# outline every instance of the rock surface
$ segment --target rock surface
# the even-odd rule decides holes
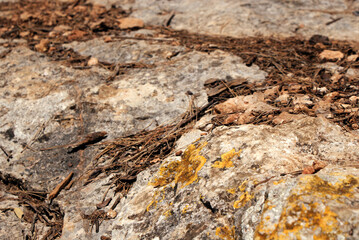
[[[102,19],[95,23],[92,35],[86,33],[89,19],[83,19],[84,29],[63,25],[53,26],[51,22],[42,22],[41,14],[24,14],[21,24],[35,18],[40,26],[31,26],[30,32],[13,25],[7,30],[5,24],[14,17],[10,10],[14,0],[0,0],[0,64],[0,239],[141,239],[314,239],[359,239],[358,205],[359,193],[358,154],[359,127],[356,118],[358,111],[358,88],[356,82],[359,77],[357,43],[337,49],[338,40],[358,41],[359,26],[355,12],[359,7],[358,2],[341,0],[327,1],[303,0],[299,1],[216,1],[90,0],[85,3],[66,0],[74,18],[82,11]],[[138,175],[127,195],[117,192],[113,179],[117,174],[107,171],[91,182],[85,180],[89,171],[112,162],[110,158],[97,158],[99,152],[120,137],[137,134],[144,129],[151,130],[170,123],[187,113],[214,101],[218,104],[203,113],[193,128],[177,141],[171,155],[164,159],[155,159],[155,163]],[[294,56],[300,56],[302,65],[293,63],[289,69],[276,62],[281,56],[276,56],[270,64],[256,65],[271,57],[248,46],[249,62],[230,50],[236,39],[224,37],[258,36],[297,37],[300,44],[318,52],[316,57],[306,50],[290,49]],[[117,35],[112,25],[106,25],[104,8],[90,3],[105,5],[107,9],[122,8],[124,16],[112,16],[121,30]],[[305,63],[307,56],[320,59],[311,67],[315,70],[308,80],[298,69]],[[60,182],[73,173],[73,181],[50,201],[48,197]],[[107,134],[88,145],[75,147],[94,132]],[[206,84],[211,78],[219,93],[209,96]],[[278,69],[277,81],[282,85],[267,87],[267,83],[273,80],[273,69]],[[333,49],[339,56],[319,56],[327,49]],[[273,51],[279,51],[273,40],[258,40],[274,46]],[[217,37],[221,44],[206,41],[206,37]],[[60,10],[53,13],[53,19],[65,17]],[[267,117],[268,121],[251,123],[262,116]],[[315,33],[330,37],[318,37],[305,42]],[[189,31],[167,34],[174,29]],[[239,95],[231,90],[236,87],[242,91]],[[228,86],[235,81],[242,82],[237,86]],[[19,38],[8,35],[19,31]],[[222,95],[221,91],[229,91],[229,96]],[[128,19],[121,28],[121,19]],[[239,126],[222,126],[235,123]],[[191,37],[199,41],[191,43]]]
[[[323,119],[307,118],[277,127],[245,125],[230,128],[224,127],[217,129],[196,143],[188,142],[189,147],[182,157],[171,156],[160,166],[156,166],[142,173],[126,199],[119,204],[119,214],[112,228],[112,235],[114,239],[199,239],[293,239],[330,238],[356,239],[359,235],[355,209],[359,183],[357,170],[349,165],[359,157],[357,150],[359,138],[343,133],[340,128]],[[330,164],[315,175],[301,175],[301,169],[305,166],[311,165],[313,161],[322,161]],[[177,163],[185,169],[195,166],[195,161],[201,161],[203,157],[204,164],[194,175],[169,167]],[[230,161],[234,164],[229,167],[218,167],[215,163],[219,161]],[[335,166],[338,162],[342,162],[341,167]],[[232,154],[239,150],[241,154]],[[161,181],[163,177],[167,178],[165,182]]]
[[[336,39],[357,40],[359,34],[357,17],[352,13],[359,8],[359,2],[341,0],[325,1],[308,0],[292,1],[271,1],[267,0],[253,1],[246,1],[228,0],[224,1],[208,0],[195,1],[187,0],[164,1],[148,0],[138,0],[134,1],[124,0],[91,0],[92,3],[104,4],[108,7],[114,4],[122,7],[126,9],[133,9],[132,17],[141,18],[146,24],[155,25],[163,25],[167,23],[173,13],[175,14],[170,24],[175,29],[184,29],[194,32],[209,34],[216,34],[227,35],[237,37],[263,35],[291,36],[299,34],[308,37],[317,34],[328,36]],[[332,20],[340,19],[336,21]]]

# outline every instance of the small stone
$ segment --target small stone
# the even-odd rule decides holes
[[[50,43],[51,42],[47,39],[42,39],[39,44],[35,45],[35,49],[40,52],[46,52]]]
[[[92,57],[88,60],[87,65],[89,66],[93,66],[98,65],[99,62],[97,58],[93,57]]]
[[[127,29],[138,28],[142,28],[144,27],[144,23],[143,20],[135,18],[122,18],[124,19],[119,19],[119,25],[120,29]]]
[[[176,152],[175,155],[177,156],[181,156],[183,152],[184,151],[180,150]]]
[[[293,102],[296,106],[298,104],[309,106],[313,105],[313,103],[308,95],[303,95],[297,94],[299,95],[296,95],[293,101]]]
[[[354,104],[358,103],[359,99],[359,97],[357,96],[351,96],[349,99],[350,103]]]
[[[356,78],[359,76],[359,70],[355,68],[349,68],[346,73],[346,75],[347,77]]]
[[[326,60],[339,60],[343,58],[344,58],[344,54],[342,52],[338,51],[325,50],[321,53],[320,53],[319,57],[323,60],[325,59]]]
[[[107,217],[111,219],[113,219],[117,216],[117,212],[111,209],[107,212]]]
[[[31,33],[28,31],[24,31],[26,32],[21,32],[20,35],[21,37],[25,37],[29,35]]]
[[[356,61],[358,59],[359,55],[355,54],[356,55],[351,55],[347,57],[347,61],[352,62]]]
[[[283,94],[281,95],[277,98],[275,99],[275,103],[287,104],[289,103],[289,99],[290,95],[288,94]]]
[[[105,43],[110,42],[112,41],[112,37],[111,36],[108,36],[104,37],[104,42],[107,42]]]

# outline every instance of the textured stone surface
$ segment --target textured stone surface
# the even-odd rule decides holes
[[[182,53],[182,55],[184,51],[184,47],[178,46],[173,46],[162,44],[149,44],[144,41],[125,40],[120,42],[114,42],[106,43],[99,39],[95,39],[87,42],[74,42],[70,44],[66,44],[63,46],[71,48],[78,52],[82,55],[88,56],[92,56],[97,58],[101,61],[112,63],[124,63],[141,62],[147,64],[152,64],[164,62],[168,61],[167,57],[171,56],[175,53]]]
[[[189,97],[185,94],[189,90],[196,94],[196,104],[201,107],[207,100],[203,84],[209,78],[243,77],[256,82],[264,80],[266,73],[255,66],[249,67],[245,66],[240,58],[219,51],[208,54],[197,52],[184,52],[170,60],[166,59],[165,51],[182,50],[177,48],[154,45],[152,52],[159,54],[149,58],[143,53],[151,50],[151,44],[133,43],[132,50],[126,53],[132,62],[135,58],[139,61],[151,61],[156,64],[148,68],[128,70],[126,74],[117,77],[108,84],[106,80],[110,73],[98,67],[93,67],[88,71],[75,70],[49,60],[46,56],[32,51],[23,46],[15,47],[0,63],[1,67],[2,85],[0,92],[1,115],[0,138],[4,147],[14,156],[10,161],[2,154],[0,171],[8,173],[20,179],[25,179],[34,188],[50,191],[66,176],[72,171],[79,174],[88,167],[96,148],[92,147],[84,151],[83,155],[76,153],[68,153],[67,148],[61,146],[76,142],[82,136],[95,131],[108,131],[108,138],[134,133],[145,128],[151,128],[169,122],[184,112],[189,106]],[[94,202],[98,203],[106,190],[101,183],[96,183],[84,188],[75,185],[73,192],[66,193],[62,204],[65,215],[65,224],[64,233],[65,239],[74,239],[75,235],[68,235],[67,228],[72,234],[73,228],[80,229],[79,239],[83,239],[85,233],[81,213],[88,214],[93,210]],[[102,48],[92,49],[91,55],[101,58],[102,50],[110,47],[100,41]],[[126,62],[126,58],[108,53],[103,55],[104,61],[113,61],[109,57]],[[82,44],[85,49],[91,49],[94,43]],[[128,46],[128,42],[117,43],[119,48]],[[73,198],[81,200],[73,202]],[[44,151],[40,149],[53,148]],[[106,229],[106,223],[101,227]]]
[[[175,16],[171,22],[171,27],[178,29],[184,29],[194,32],[210,34],[220,34],[238,37],[241,36],[270,35],[292,36],[297,34],[309,37],[315,34],[321,34],[332,38],[339,39],[356,40],[359,35],[359,28],[357,18],[352,12],[359,7],[359,3],[343,0],[325,1],[311,0],[289,1],[282,0],[276,1],[262,0],[256,1],[240,0],[228,0],[224,1],[208,0],[195,1],[187,0],[164,1],[148,0],[138,0],[134,1],[124,0],[106,0],[108,1],[91,0],[91,2],[107,5],[108,7],[112,4],[118,5],[126,9],[132,8],[134,11],[130,16],[143,19],[145,24],[154,25],[164,25],[174,12]],[[331,24],[326,24],[337,18],[342,18]]]
[[[347,165],[357,160],[359,156],[356,150],[358,146],[358,139],[342,132],[340,128],[323,119],[306,118],[276,127],[245,125],[230,128],[226,127],[220,128],[201,140],[198,144],[208,143],[198,152],[192,151],[192,160],[201,155],[206,161],[198,173],[198,178],[186,185],[193,175],[189,174],[183,179],[183,172],[176,172],[176,167],[167,177],[167,182],[160,183],[162,167],[162,177],[166,167],[181,159],[181,157],[170,157],[160,166],[153,167],[142,173],[127,198],[122,201],[118,208],[119,214],[113,226],[112,236],[116,239],[153,239],[157,236],[161,239],[220,239],[219,235],[228,229],[230,234],[227,239],[292,239],[296,237],[303,239],[311,239],[315,236],[321,237],[353,239],[357,238],[359,233],[355,210],[358,196],[359,176],[356,169],[351,167],[340,167],[335,164]],[[315,175],[291,175],[316,160],[320,160],[330,164]],[[233,167],[223,168],[214,167],[216,161],[225,160],[224,154],[233,150],[242,150],[240,157],[234,155],[232,159]],[[183,180],[176,183],[176,176]],[[180,164],[186,164],[184,156]]]
[[[103,236],[119,239],[312,239],[359,239],[358,204],[359,175],[357,171],[359,131],[345,132],[338,126],[322,118],[312,118],[301,115],[280,114],[274,123],[279,126],[249,125],[213,128],[211,112],[198,121],[194,130],[184,135],[176,144],[176,151],[185,151],[183,156],[172,156],[142,172],[127,197],[123,197],[115,210],[117,217],[102,222],[97,233],[93,222],[83,217],[94,212],[108,189],[107,196],[114,198],[104,210],[108,212],[116,197],[112,186],[108,186],[112,174],[84,186],[81,175],[93,166],[93,159],[101,145],[92,145],[82,151],[70,153],[66,146],[77,141],[87,134],[105,130],[110,140],[168,123],[186,111],[190,101],[188,91],[192,92],[197,107],[208,103],[204,83],[208,79],[245,79],[250,83],[264,81],[268,74],[257,66],[243,63],[242,59],[228,52],[200,52],[162,38],[160,31],[149,26],[165,24],[174,13],[170,26],[196,33],[228,35],[237,37],[262,35],[271,36],[303,36],[307,38],[314,34],[322,34],[334,39],[357,40],[359,36],[358,19],[352,12],[359,8],[358,2],[340,0],[328,1],[306,0],[291,1],[281,0],[240,1],[232,0],[167,1],[143,0],[90,0],[109,7],[113,4],[132,11],[129,17],[142,19],[148,29],[121,32],[118,36],[104,37],[82,42],[70,42],[61,46],[73,50],[80,56],[97,58],[101,63],[83,69],[76,69],[32,50],[36,46],[24,39],[0,39],[0,147],[13,156],[9,158],[0,150],[0,177],[9,174],[34,190],[49,192],[71,172],[75,173],[76,183],[67,191],[63,190],[53,201],[64,213],[64,224],[61,239],[99,239]],[[31,221],[20,220],[13,210],[20,208],[27,215],[25,206],[20,204],[15,193],[7,190],[0,181],[0,239],[21,239],[31,230]],[[248,102],[255,94],[243,98],[243,107],[234,111],[255,110],[262,111],[267,97],[279,91],[275,88],[264,91],[265,97],[251,103],[262,103],[256,108]],[[306,95],[294,96],[287,94],[274,99],[284,105],[293,102],[311,107],[314,101]],[[121,65],[132,64],[136,67],[125,69],[112,80],[108,80],[112,73],[102,66],[101,62]],[[333,74],[332,81],[338,81],[345,69],[334,62],[327,63],[323,61],[322,68]],[[330,114],[331,103],[323,101],[313,107],[315,112],[324,116]],[[329,165],[314,174],[305,175],[300,173],[317,162]],[[353,57],[353,66],[345,72],[347,78],[358,78],[358,71]],[[42,238],[49,228],[37,221],[36,232]],[[1,11],[1,18],[12,18],[10,11]],[[356,96],[351,96],[350,104],[357,103]],[[336,93],[326,98],[335,98],[340,93]],[[328,89],[318,88],[325,95]],[[34,29],[39,32],[52,29]],[[345,51],[344,62],[349,59]]]

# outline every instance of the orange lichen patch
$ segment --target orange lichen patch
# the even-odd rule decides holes
[[[186,149],[182,156],[180,161],[174,161],[170,163],[165,166],[161,166],[159,173],[159,177],[150,182],[149,184],[156,187],[161,187],[169,184],[173,182],[182,186],[180,187],[182,188],[192,183],[198,179],[198,173],[205,163],[206,162],[206,158],[199,154],[202,149],[207,145],[207,141],[196,145],[192,144]]]
[[[234,226],[230,228],[231,227],[225,226],[223,227],[217,227],[216,230],[216,235],[220,238],[224,240],[234,240],[235,238],[235,228]]]
[[[212,166],[212,167],[219,168],[225,168],[234,167],[232,160],[235,156],[239,156],[242,150],[240,150],[237,152],[235,152],[235,149],[233,149],[228,152],[221,155],[221,157],[222,161],[216,161]]]
[[[182,210],[182,214],[188,213],[187,212],[189,207],[187,204]]]
[[[324,213],[318,210],[318,203],[301,204],[291,203],[287,207],[282,213],[278,224],[275,225],[274,232],[271,226],[273,225],[270,221],[270,216],[263,217],[256,231],[255,239],[277,239],[282,240],[295,238],[300,240],[300,234],[301,230],[311,231],[315,232],[319,227],[319,234],[312,236],[316,239],[335,239],[335,236],[340,232],[336,214],[331,211],[329,207],[325,207]],[[297,221],[293,220],[287,221],[291,218],[299,219]]]
[[[159,195],[159,191],[155,191],[153,198],[149,205],[147,206],[146,211],[148,212],[151,208],[152,206],[155,207],[157,206],[158,200],[156,200],[157,196]]]
[[[244,181],[243,181],[241,185],[238,187],[241,192],[244,192],[247,187],[248,181],[246,180]]]
[[[162,214],[165,216],[168,217],[172,215],[172,210],[168,210]]]
[[[232,189],[228,189],[227,192],[231,194],[235,194],[235,188],[230,188]]]
[[[359,179],[351,175],[341,176],[335,183],[331,183],[322,179],[317,175],[303,175],[299,180],[297,187],[293,189],[286,206],[284,206],[280,217],[277,222],[271,222],[271,218],[267,218],[271,214],[269,208],[264,209],[261,221],[256,230],[255,239],[299,239],[304,234],[312,233],[314,239],[336,239],[339,234],[344,235],[341,233],[337,214],[333,212],[328,204],[332,201],[336,201],[340,203],[344,202],[342,198],[348,198],[353,197],[353,192],[355,188],[359,187]]]
[[[273,181],[274,186],[275,185],[280,185],[278,184],[282,183],[286,181],[283,179],[282,179],[278,181]]]
[[[250,194],[246,191],[245,193],[240,196],[239,200],[235,201],[233,205],[234,208],[239,208],[245,206],[247,202],[249,202],[252,198],[253,200],[254,196]]]
[[[359,187],[359,178],[351,175],[346,175],[345,178],[333,184],[322,179],[316,175],[304,175],[300,180],[299,189],[298,189],[301,194],[306,193],[310,193],[318,197],[325,198],[335,199],[336,200],[343,197],[347,197],[349,198],[353,196],[353,190],[357,187]]]

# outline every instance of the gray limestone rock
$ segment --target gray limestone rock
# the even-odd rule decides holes
[[[251,81],[261,82],[267,74],[256,66],[246,67],[240,58],[218,51],[209,54],[197,52],[184,52],[169,60],[160,52],[167,50],[154,45],[154,52],[160,51],[154,66],[143,69],[129,69],[125,75],[120,75],[110,82],[106,82],[109,72],[98,67],[93,67],[87,71],[76,70],[51,61],[43,54],[36,53],[23,46],[16,47],[0,62],[2,79],[0,107],[1,111],[0,139],[6,151],[13,155],[10,160],[2,154],[0,172],[7,173],[19,179],[24,179],[35,189],[50,191],[73,170],[79,175],[85,169],[92,167],[90,163],[97,147],[87,148],[82,155],[68,152],[66,145],[77,142],[84,135],[98,131],[106,131],[109,138],[134,133],[145,128],[151,128],[171,121],[187,110],[190,100],[185,92],[190,91],[196,94],[196,104],[200,106],[208,102],[203,84],[209,78],[243,77]],[[81,184],[74,186],[74,190],[58,197],[65,214],[64,236],[68,239],[77,239],[71,233],[76,227],[79,240],[88,234],[89,228],[84,229],[81,214],[88,214],[94,206],[94,202],[98,203],[105,190],[102,183],[98,182],[82,189]],[[151,45],[135,43],[132,47],[135,52],[143,52],[145,48],[150,49]],[[129,52],[130,59],[136,55],[139,61],[146,61],[148,55]],[[101,48],[93,50],[92,55],[101,54]],[[88,47],[85,42],[81,45],[86,49],[91,49],[91,40]],[[100,42],[103,49],[107,48],[106,43]],[[72,227],[69,234],[67,231],[69,223]],[[117,61],[126,60],[119,55]],[[72,199],[81,199],[74,203]]]
[[[90,41],[84,42],[73,42],[69,44],[65,44],[64,47],[71,48],[73,49],[82,55],[87,56],[92,56],[98,58],[98,60],[111,63],[129,63],[140,62],[146,64],[158,64],[168,62],[169,57],[173,55],[179,56],[182,55],[185,49],[181,46],[173,46],[162,44],[149,44],[145,41],[137,40],[126,40],[122,41],[105,43],[103,40],[95,39]]]
[[[276,127],[245,125],[237,127],[220,127],[193,145],[189,141],[187,150],[182,157],[170,156],[165,162],[142,173],[126,198],[122,200],[118,208],[119,213],[113,225],[112,238],[117,239],[198,239],[267,239],[292,238],[311,239],[315,236],[344,239],[355,239],[359,234],[355,208],[358,196],[359,176],[357,170],[349,166],[351,161],[357,161],[359,156],[356,150],[359,144],[357,136],[344,133],[341,129],[325,119],[306,118]],[[313,175],[300,174],[303,167],[311,165],[313,161],[322,161],[330,165]],[[334,165],[342,161],[341,167]]]
[[[114,4],[122,7],[126,9],[133,9],[132,17],[141,18],[147,25],[164,25],[173,14],[175,14],[171,22],[171,26],[175,29],[183,29],[198,33],[227,35],[237,37],[262,35],[267,36],[287,36],[302,35],[308,38],[315,34],[319,34],[327,36],[331,38],[346,40],[356,40],[359,35],[357,16],[352,13],[359,8],[359,3],[344,0],[324,1],[313,0],[293,1],[280,1],[260,0],[255,1],[241,0],[228,0],[224,1],[208,0],[195,1],[189,0],[162,1],[152,0],[138,0],[134,1],[124,0],[109,0],[105,1],[91,0],[94,3],[107,5],[108,7]]]
[[[268,73],[254,64],[249,67],[236,55],[218,50],[210,53],[195,51],[163,38],[156,29],[148,26],[169,24],[173,29],[205,34],[240,37],[255,36],[303,36],[308,38],[314,34],[321,34],[337,40],[357,40],[359,36],[358,16],[352,13],[359,8],[359,2],[339,0],[328,1],[308,0],[261,0],[257,1],[175,0],[88,0],[93,3],[124,7],[132,17],[143,19],[147,28],[133,31],[127,30],[112,38],[110,42],[101,38],[63,44],[64,49],[71,49],[83,56],[91,56],[103,63],[133,66],[122,70],[110,80],[112,73],[100,64],[84,69],[77,69],[52,60],[46,55],[32,51],[33,42],[22,39],[0,39],[0,239],[22,239],[31,229],[34,216],[10,184],[17,184],[28,192],[46,195],[72,171],[75,176],[75,182],[70,189],[61,191],[51,204],[47,200],[42,202],[51,207],[58,207],[64,215],[61,239],[99,239],[106,236],[116,239],[311,239],[359,239],[358,205],[359,193],[358,155],[359,139],[358,130],[347,132],[328,120],[301,116],[292,122],[275,126],[246,124],[233,127],[223,126],[215,128],[211,121],[214,115],[208,113],[198,121],[193,129],[176,142],[176,152],[183,151],[182,156],[173,155],[141,172],[127,196],[119,196],[109,184],[113,175],[109,174],[84,186],[83,174],[94,167],[93,158],[104,145],[96,144],[74,152],[69,151],[69,146],[91,133],[105,131],[109,140],[166,124],[177,118],[186,111],[191,100],[188,91],[192,92],[197,107],[208,103],[204,84],[207,79],[246,79],[248,83],[264,83]],[[345,69],[338,63],[329,62],[318,66],[337,76]],[[96,204],[102,203],[106,194],[106,199],[121,197],[121,201],[113,211],[108,205],[97,211]],[[96,211],[111,218],[102,222],[96,232],[96,223],[87,216]],[[37,220],[36,227],[38,238],[44,237],[49,228],[44,221]],[[353,80],[358,77],[357,63],[352,59],[353,63],[344,76]],[[313,100],[304,95],[298,101],[311,107]],[[316,111],[325,114],[332,105],[324,103]],[[289,104],[291,99],[287,93],[287,99],[275,98],[276,103]],[[0,11],[3,20],[12,18],[11,11]],[[11,176],[13,183],[6,185],[4,176]],[[356,105],[355,96],[351,96],[349,104]],[[40,28],[35,31],[50,31],[53,29]],[[77,6],[77,11],[84,10],[86,6]],[[1,4],[17,0],[0,0]],[[313,170],[315,164],[321,166]]]

